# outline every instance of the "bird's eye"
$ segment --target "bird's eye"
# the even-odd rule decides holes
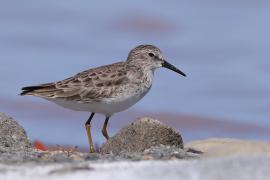
[[[151,57],[154,57],[154,54],[152,53],[147,54]]]

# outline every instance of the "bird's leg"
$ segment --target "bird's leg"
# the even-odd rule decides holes
[[[109,137],[107,132],[107,128],[108,122],[110,117],[106,117],[105,121],[104,122],[103,129],[102,127],[102,132],[103,136],[107,139],[105,140],[109,140]]]
[[[90,153],[94,153],[95,151],[92,139],[91,132],[91,121],[95,114],[96,113],[92,113],[89,118],[85,124],[87,135],[89,143],[90,150],[89,151]]]

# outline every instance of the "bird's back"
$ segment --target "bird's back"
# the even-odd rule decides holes
[[[61,99],[80,102],[81,103],[115,101],[123,99],[123,97],[131,96],[135,93],[141,93],[138,91],[144,91],[144,87],[139,84],[143,82],[143,73],[136,69],[132,69],[127,68],[125,62],[119,62],[106,66],[102,66],[84,71],[64,80],[53,83],[43,84],[35,86],[30,86],[22,88],[22,92],[21,95],[31,95],[36,96],[47,99]]]

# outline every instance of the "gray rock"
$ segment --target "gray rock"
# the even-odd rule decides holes
[[[142,118],[128,126],[120,130],[117,134],[104,144],[101,148],[101,153],[105,154],[106,153],[120,154],[121,153],[135,153],[144,152],[144,150],[148,149],[154,146],[166,145],[167,146],[174,146],[179,148],[183,148],[183,142],[180,134],[170,127],[167,126],[157,120],[150,118]]]
[[[25,130],[15,121],[11,118],[2,113],[0,113],[0,162],[7,163],[22,162],[32,160],[38,157],[38,155],[33,148],[30,142],[27,137]]]
[[[12,151],[20,151],[33,146],[31,144],[27,137],[26,133],[22,126],[21,126],[15,121],[11,118],[2,113],[0,113],[0,146],[1,152]]]

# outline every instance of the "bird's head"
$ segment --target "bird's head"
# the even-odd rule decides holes
[[[184,76],[186,76],[184,73],[174,66],[166,61],[162,54],[161,50],[158,48],[152,45],[140,45],[130,51],[130,52],[127,59],[127,63],[131,65],[138,66],[151,70],[154,70],[158,68],[163,67],[171,70]]]

